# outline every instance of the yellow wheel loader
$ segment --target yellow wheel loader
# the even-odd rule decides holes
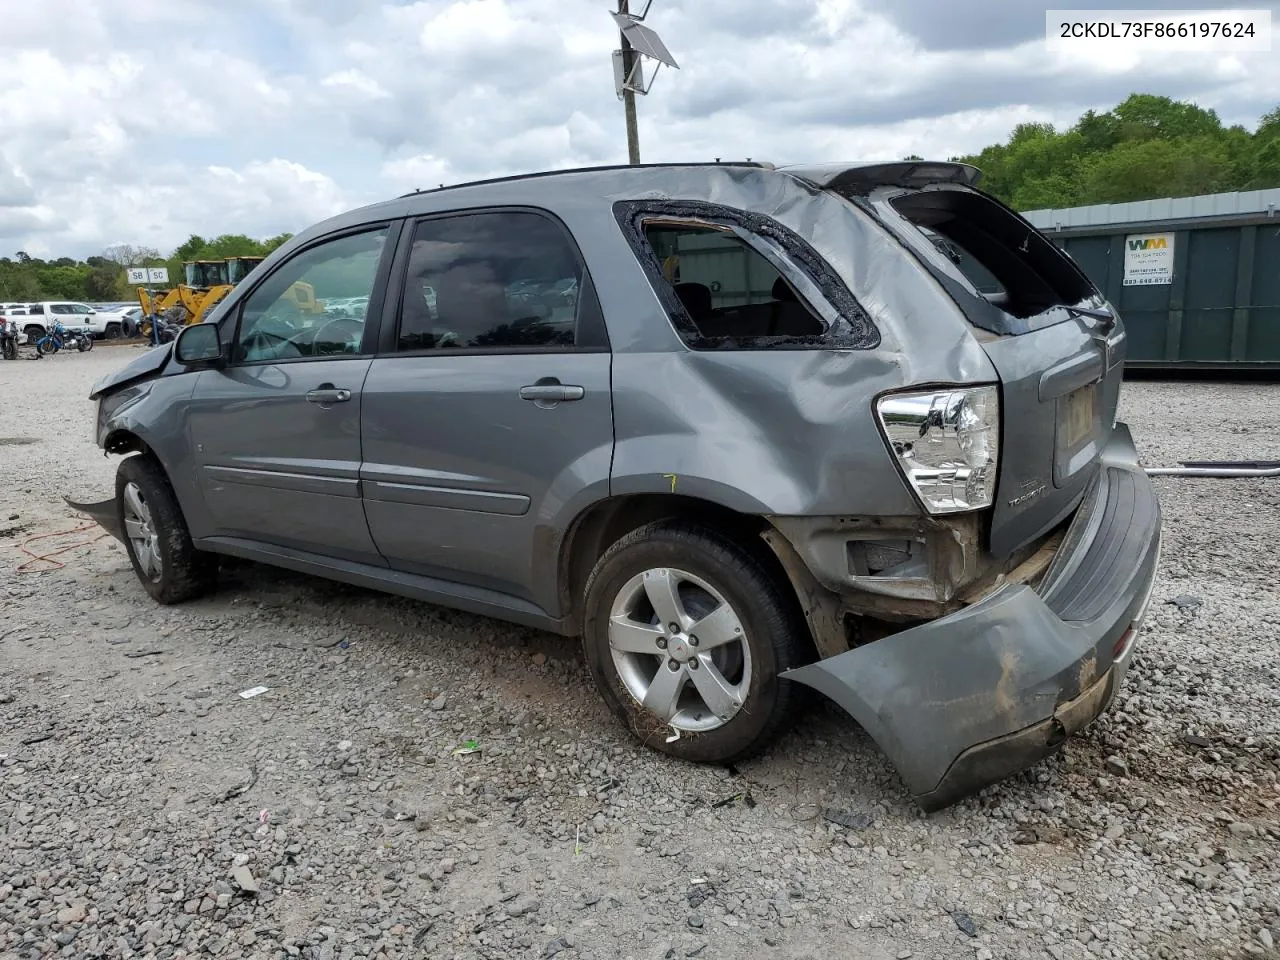
[[[150,318],[160,315],[179,326],[201,322],[214,307],[265,258],[259,257],[234,257],[221,260],[183,262],[184,282],[171,289],[154,293],[141,286],[135,290],[143,313],[141,327],[144,335],[150,337]],[[291,286],[288,297],[303,315],[324,314],[324,306],[318,302],[312,284],[299,281]]]

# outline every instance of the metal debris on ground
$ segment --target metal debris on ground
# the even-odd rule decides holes
[[[851,829],[860,830],[869,828],[874,820],[867,814],[861,812],[847,811],[834,808],[825,808],[822,815],[824,819],[834,824]]]
[[[269,691],[269,688],[264,686],[257,686],[240,692],[238,695],[241,699],[251,699]]]
[[[971,916],[965,912],[961,911],[955,911],[951,916],[957,928],[967,936],[972,938],[978,935],[977,927]]]

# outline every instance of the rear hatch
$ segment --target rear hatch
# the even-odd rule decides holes
[[[1126,338],[1118,316],[1074,261],[1008,207],[969,186],[973,178],[939,175],[929,183],[849,183],[838,191],[875,216],[912,251],[959,305],[1000,377],[1002,434],[999,473],[990,528],[990,551],[998,557],[1007,556],[1056,526],[1076,508],[1099,470],[1099,456],[1111,434],[1117,410]],[[937,164],[939,172],[960,165]]]

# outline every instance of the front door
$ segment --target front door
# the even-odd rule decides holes
[[[224,322],[224,338],[233,342],[227,367],[200,372],[194,392],[189,423],[202,493],[213,528],[204,535],[252,541],[361,562],[382,564],[365,521],[360,491],[362,389],[372,361],[376,330],[367,329],[363,319],[325,308],[325,301],[356,297],[379,297],[394,229],[385,225],[324,240],[301,251],[265,277]],[[315,295],[299,306],[297,284]]]
[[[502,211],[449,216],[420,221],[412,233],[397,329],[383,342],[394,354],[375,358],[366,384],[362,410],[364,507],[376,545],[393,568],[521,597],[555,616],[555,536],[585,491],[607,492],[613,445],[610,357],[600,309],[576,246],[560,223],[532,211]]]

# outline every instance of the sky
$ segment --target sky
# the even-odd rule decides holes
[[[85,257],[119,242],[154,247],[166,254],[193,233],[267,236],[298,229],[338,212],[423,187],[526,171],[627,161],[623,110],[613,88],[611,52],[619,40],[604,0],[0,0],[0,256]],[[661,71],[639,106],[641,155],[644,162],[751,158],[781,163],[953,156],[1003,140],[1020,121],[1069,125],[1086,109],[1108,109],[1134,90],[1192,100],[1250,128],[1280,101],[1280,57],[1270,53],[1127,53],[1121,57],[1046,48],[1044,4],[1025,0],[654,0],[646,24],[659,32],[681,69]],[[1230,8],[1214,0],[1125,0],[1125,9]],[[1280,0],[1247,5],[1270,10],[1280,29]]]

